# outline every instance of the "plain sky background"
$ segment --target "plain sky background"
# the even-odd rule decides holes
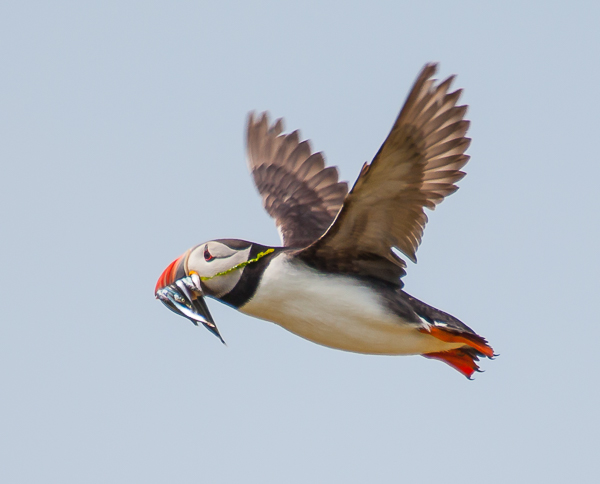
[[[0,480],[4,483],[356,483],[375,482],[600,483],[598,318],[599,256],[600,3],[556,1],[309,1],[33,2],[4,0],[0,6],[0,233]],[[320,347],[289,334],[278,326],[246,317],[212,300],[208,303],[228,345],[165,309],[153,296],[154,283],[166,265],[192,245],[215,238],[234,237],[278,245],[276,228],[263,210],[245,166],[244,127],[248,110],[268,110],[307,137],[351,183],[384,140],[419,70],[428,61],[440,61],[440,78],[455,73],[470,109],[471,160],[460,190],[431,213],[416,265],[410,265],[405,288],[416,297],[453,314],[489,339],[500,356],[471,382],[442,363],[418,357],[377,357],[351,354]]]

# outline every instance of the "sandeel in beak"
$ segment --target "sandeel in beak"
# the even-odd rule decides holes
[[[207,307],[202,290],[198,274],[192,273],[191,275],[177,280],[172,284],[157,290],[156,297],[172,311],[187,318],[197,326],[199,322],[212,333],[220,339],[223,344],[225,343]]]

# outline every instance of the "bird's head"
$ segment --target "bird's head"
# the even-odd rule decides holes
[[[194,247],[172,262],[163,272],[157,282],[155,289],[155,296],[171,310],[187,318],[195,324],[201,323],[223,341],[204,300],[205,296],[221,299],[232,293],[240,281],[247,266],[257,261],[275,250],[244,241],[233,239],[223,239],[206,242]],[[257,252],[260,248],[265,250]]]

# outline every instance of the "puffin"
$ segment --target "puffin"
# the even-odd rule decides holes
[[[431,63],[422,69],[388,135],[371,162],[364,164],[352,188],[339,180],[337,167],[326,167],[322,152],[313,152],[309,140],[302,140],[298,130],[285,135],[282,118],[270,123],[268,113],[248,115],[246,143],[248,167],[267,212],[275,221],[283,245],[275,247],[238,239],[215,239],[192,247],[168,265],[157,281],[154,296],[172,311],[207,329],[224,342],[206,303],[205,297],[215,299],[247,315],[272,322],[309,341],[335,349],[371,355],[419,355],[444,362],[470,379],[479,368],[479,358],[494,359],[494,351],[485,339],[457,318],[425,303],[405,292],[402,278],[406,273],[405,257],[413,263],[428,219],[424,209],[432,210],[449,195],[458,189],[456,183],[466,175],[461,170],[471,158],[465,152],[469,146],[467,105],[457,105],[462,89],[451,91],[452,76],[439,83],[434,77],[438,65]]]

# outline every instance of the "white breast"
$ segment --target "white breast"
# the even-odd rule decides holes
[[[318,344],[349,351],[374,354],[418,354],[449,349],[449,345],[418,331],[418,325],[404,321],[389,309],[374,290],[349,277],[330,274],[324,275],[296,261],[292,263],[287,254],[283,253],[274,258],[268,266],[253,298],[240,308],[241,312],[276,323],[291,332]]]

